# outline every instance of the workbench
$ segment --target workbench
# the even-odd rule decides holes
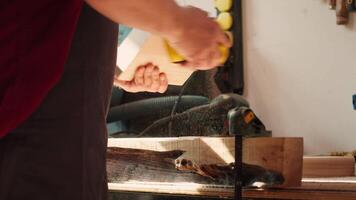
[[[260,189],[243,189],[243,195],[245,198],[260,199],[278,199],[309,200],[356,200],[356,176],[353,177],[331,178],[309,178],[303,179],[301,187]],[[109,189],[111,193],[137,193],[142,194],[146,193],[150,194],[168,196],[179,196],[209,199],[232,199],[234,190],[232,187],[225,187],[225,188],[184,183],[180,184],[171,184],[153,183],[149,184],[145,183],[143,184],[137,183],[117,184],[109,183]]]
[[[356,176],[343,177],[315,178],[305,178],[301,179],[302,157],[303,152],[302,147],[302,139],[298,138],[250,138],[244,140],[244,160],[272,168],[278,169],[285,175],[288,185],[281,188],[255,189],[243,189],[243,196],[250,199],[295,199],[299,200],[304,199],[316,200],[320,199],[325,200],[356,200]],[[206,162],[215,163],[224,162],[228,163],[234,161],[233,151],[234,146],[233,138],[229,137],[182,137],[180,138],[142,138],[110,139],[108,146],[115,146],[127,148],[137,148],[161,151],[166,150],[182,149],[187,151],[184,157],[200,162]],[[112,194],[119,193],[124,193],[129,195],[138,194],[169,196],[180,196],[184,199],[194,198],[213,199],[232,199],[234,192],[233,186],[228,186],[206,185],[193,183],[141,182],[139,180],[120,183],[109,183],[109,189]],[[298,180],[301,181],[298,185]]]

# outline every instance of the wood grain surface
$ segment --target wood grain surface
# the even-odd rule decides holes
[[[350,176],[354,176],[355,172],[355,161],[354,157],[350,156],[349,157],[337,156],[305,156],[303,160],[303,177],[337,177]]]
[[[198,164],[225,164],[234,162],[234,137],[180,137],[178,138],[133,138],[109,139],[109,142],[108,146],[126,148],[130,148],[161,151],[181,150],[186,152],[180,158],[188,159]],[[277,171],[282,173],[285,179],[284,187],[295,187],[301,185],[302,171],[303,145],[303,138],[273,138],[267,137],[265,138],[250,138],[244,139],[243,161],[248,164],[258,165],[267,169]]]

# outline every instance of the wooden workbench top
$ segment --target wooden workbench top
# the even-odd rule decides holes
[[[308,200],[356,200],[356,176],[352,177],[328,178],[311,178],[303,179],[302,186],[293,188],[281,188],[259,189],[244,189],[243,196],[247,198],[279,199]],[[114,183],[109,183],[109,190],[112,192],[135,192],[152,193],[172,195],[180,195],[197,196],[229,198],[233,198],[233,187],[225,187],[210,185],[203,185],[188,183],[176,183],[172,184],[168,183],[149,183],[131,182],[129,183],[124,183],[120,184]]]

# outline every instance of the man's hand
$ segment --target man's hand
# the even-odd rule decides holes
[[[232,43],[226,34],[221,29],[217,22],[209,18],[206,12],[194,7],[183,7],[181,12],[182,18],[179,17],[175,28],[173,28],[171,33],[166,36],[172,47],[187,60],[183,65],[185,66],[191,67],[194,69],[205,70],[213,68],[221,64],[222,56],[219,50],[219,46],[231,47]]]
[[[221,64],[221,54],[218,48],[220,44],[227,47],[231,47],[231,42],[214,20],[209,18],[206,12],[194,7],[181,7],[176,4],[174,0],[151,0],[147,1],[139,0],[84,0],[88,3],[95,9],[107,17],[118,23],[141,29],[161,36],[169,41],[173,48],[188,61],[184,65],[197,69],[204,70],[213,68]]]
[[[146,64],[148,65],[141,66],[136,69],[133,80],[129,81],[123,81],[118,79],[118,74],[116,73],[114,80],[114,85],[121,88],[126,91],[129,92],[133,93],[142,92],[156,92],[163,93],[167,90],[168,84],[167,78],[165,74],[160,72],[158,67],[153,65],[154,64]]]

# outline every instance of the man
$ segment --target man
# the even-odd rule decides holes
[[[28,1],[24,0],[15,0],[0,2],[0,139],[0,200],[31,199],[39,200],[43,199],[90,200],[106,199],[107,191],[105,160],[107,137],[105,120],[114,76],[117,39],[117,23],[121,23],[160,35],[168,40],[187,60],[184,66],[202,70],[214,68],[218,64],[221,56],[218,50],[219,45],[231,46],[229,41],[216,23],[207,17],[206,13],[196,8],[180,7],[172,0],[152,0],[148,1],[136,0],[87,0],[88,6],[81,0],[63,0],[59,1],[47,0]],[[116,80],[116,84],[130,92],[148,91],[153,92],[164,92],[167,87],[167,77],[153,64],[149,64],[139,67],[132,81],[125,82]]]

